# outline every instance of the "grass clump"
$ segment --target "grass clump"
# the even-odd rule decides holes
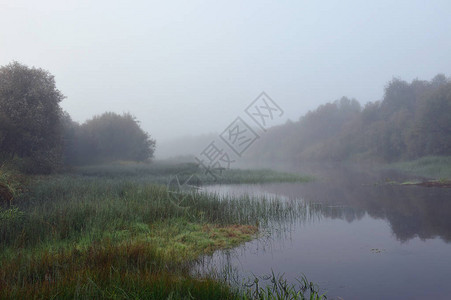
[[[156,245],[159,251],[170,258],[175,257],[184,260],[194,259],[202,255],[211,253],[216,250],[221,249],[225,249],[233,247],[254,237],[258,230],[257,226],[249,225],[230,225],[224,226],[208,223],[203,224],[188,222],[183,219],[179,219],[155,223],[152,227],[149,242]]]
[[[26,178],[20,174],[16,171],[5,165],[0,165],[0,207],[8,207],[13,205],[14,198],[18,196],[22,192],[24,187],[26,183]]]
[[[256,276],[245,285],[247,288],[242,295],[242,299],[272,299],[313,300],[318,300],[327,299],[326,294],[320,294],[319,287],[312,282],[308,281],[307,277],[304,275],[297,279],[296,278],[297,284],[289,284],[283,275],[272,273],[268,276]]]

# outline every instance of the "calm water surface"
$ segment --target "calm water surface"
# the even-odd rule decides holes
[[[288,200],[311,202],[312,213],[308,219],[287,221],[287,231],[249,242],[231,251],[219,251],[205,260],[206,265],[220,267],[228,265],[236,269],[241,277],[269,274],[272,270],[276,273],[284,273],[286,278],[293,282],[302,273],[319,285],[322,291],[326,291],[329,299],[425,299],[451,299],[451,189],[431,188],[380,184],[388,180],[399,179],[394,174],[372,173],[331,168],[315,174],[319,177],[315,182],[298,184],[288,183],[253,185],[220,185],[207,187],[207,191],[225,194],[276,195]]]

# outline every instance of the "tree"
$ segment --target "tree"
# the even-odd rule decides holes
[[[118,160],[125,160],[144,161],[153,157],[155,146],[155,141],[150,138],[149,134],[143,131],[135,117],[128,113],[121,115],[111,112],[107,112],[99,116],[96,116],[79,126],[75,125],[69,118],[66,123],[66,136],[74,138],[73,142],[67,141],[66,157],[66,161],[72,164],[101,163]]]
[[[250,151],[250,157],[255,160],[264,160],[277,159],[290,161],[313,160],[333,160],[337,161],[350,159],[380,161],[386,162],[417,158],[426,155],[451,155],[451,80],[444,75],[440,74],[429,81],[415,79],[410,83],[395,78],[387,84],[383,99],[379,101],[367,103],[362,110],[358,101],[344,97],[334,102],[321,105],[314,110],[309,112],[297,122],[271,128]]]
[[[415,129],[416,137],[416,155],[451,155],[451,82],[449,83],[439,85],[437,89],[421,103],[418,113],[417,121]]]
[[[18,157],[29,162],[24,165],[25,171],[47,173],[56,168],[60,161],[61,155],[61,132],[60,119],[62,112],[59,104],[64,97],[56,87],[54,77],[47,71],[36,68],[30,68],[17,62],[13,62],[0,68],[0,151],[3,158],[10,159]]]
[[[73,165],[77,163],[76,159],[79,155],[78,151],[79,151],[78,141],[79,139],[80,126],[77,122],[73,121],[69,114],[66,112],[64,112],[61,119],[61,123],[63,130],[63,161],[65,165]]]

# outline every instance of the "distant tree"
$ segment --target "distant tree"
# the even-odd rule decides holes
[[[435,76],[431,81],[432,86],[435,88],[442,86],[450,82],[448,78],[443,74],[439,74]]]
[[[416,149],[416,156],[427,155],[451,155],[451,81],[450,83],[438,85],[438,88],[424,100],[418,110],[417,121],[415,125]]]
[[[155,147],[155,140],[151,139],[148,133],[142,130],[137,119],[128,113],[121,115],[111,112],[107,112],[99,116],[96,116],[79,126],[68,121],[66,124],[66,135],[68,138],[66,153],[66,162],[73,164],[100,163],[118,160],[124,160],[143,161],[152,159]],[[71,137],[74,141],[70,142]]]
[[[20,158],[27,163],[23,164],[24,171],[48,173],[57,167],[60,162],[61,154],[61,132],[60,119],[62,112],[59,104],[65,96],[56,88],[54,77],[47,71],[36,68],[30,68],[17,62],[14,62],[0,68],[0,149],[3,159]]]
[[[73,121],[69,114],[65,111],[61,119],[61,123],[63,130],[63,161],[65,165],[73,165],[77,164],[77,160],[79,156],[80,149],[79,144],[80,126],[77,122]]]
[[[366,104],[362,111],[359,102],[344,97],[334,102],[324,104],[300,118],[298,122],[278,126],[270,129],[249,152],[249,157],[255,160],[284,160],[297,162],[303,160],[333,160],[337,161],[351,159],[381,161],[394,161],[415,158],[427,155],[451,155],[451,81],[445,75],[439,74],[429,81],[415,79],[410,83],[398,79],[394,79],[388,83],[382,100]]]
[[[412,109],[415,104],[416,100],[415,94],[412,86],[408,83],[396,78],[389,82],[385,89],[385,93],[384,98],[381,104],[381,112],[386,116],[390,115],[395,112],[402,108],[407,109]]]

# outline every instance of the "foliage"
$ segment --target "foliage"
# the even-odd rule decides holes
[[[73,121],[68,114],[60,109],[60,103],[64,97],[56,87],[54,77],[47,71],[36,68],[30,68],[17,62],[14,62],[0,68],[0,163],[7,162],[22,172],[47,174],[61,168],[63,162],[70,165],[119,160],[127,160],[144,161],[152,158],[155,147],[155,141],[145,132],[141,128],[138,121],[129,113],[121,115],[109,112],[94,117],[81,125]]]
[[[72,121],[67,114],[64,119],[65,129],[65,162],[72,165],[109,162],[119,160],[145,161],[151,159],[153,155],[155,147],[155,140],[151,139],[148,133],[144,132],[139,125],[139,122],[130,114],[126,113],[121,115],[111,112],[107,112],[99,116],[96,116],[80,125]]]
[[[248,298],[227,284],[208,277],[199,278],[191,276],[190,269],[191,263],[200,255],[207,254],[216,249],[230,247],[248,240],[260,229],[285,221],[291,215],[305,211],[305,206],[299,201],[282,201],[270,198],[233,198],[204,193],[171,191],[166,186],[152,184],[152,179],[158,178],[157,174],[143,176],[142,172],[129,172],[127,176],[107,175],[107,168],[96,175],[85,175],[81,172],[45,177],[35,177],[27,192],[21,195],[12,208],[0,210],[0,287],[0,298],[135,298],[158,299],[164,298],[229,299]],[[172,166],[166,172],[163,165],[156,168],[165,177],[178,167]]]
[[[322,160],[339,161],[353,159],[359,159],[388,162],[411,159],[429,155],[451,155],[451,81],[443,75],[438,75],[430,81],[413,80],[410,84],[397,78],[390,81],[385,89],[384,98],[380,101],[367,103],[362,110],[357,101],[344,98],[338,101],[319,106],[316,110],[308,113],[297,122],[289,122],[284,125],[272,128],[264,135],[259,143],[249,151],[249,158],[258,161],[274,160],[296,162],[303,160]],[[285,145],[282,149],[274,145]]]
[[[61,132],[60,119],[62,112],[59,104],[64,97],[56,87],[54,77],[47,71],[35,68],[30,68],[17,62],[14,62],[0,68],[0,156],[4,159],[12,159],[16,157],[22,158],[20,166],[24,171],[31,173],[48,173],[57,168],[60,162],[61,150]]]
[[[14,204],[15,198],[21,195],[24,191],[24,189],[27,183],[27,178],[16,171],[6,164],[0,165],[0,207],[9,207]]]

